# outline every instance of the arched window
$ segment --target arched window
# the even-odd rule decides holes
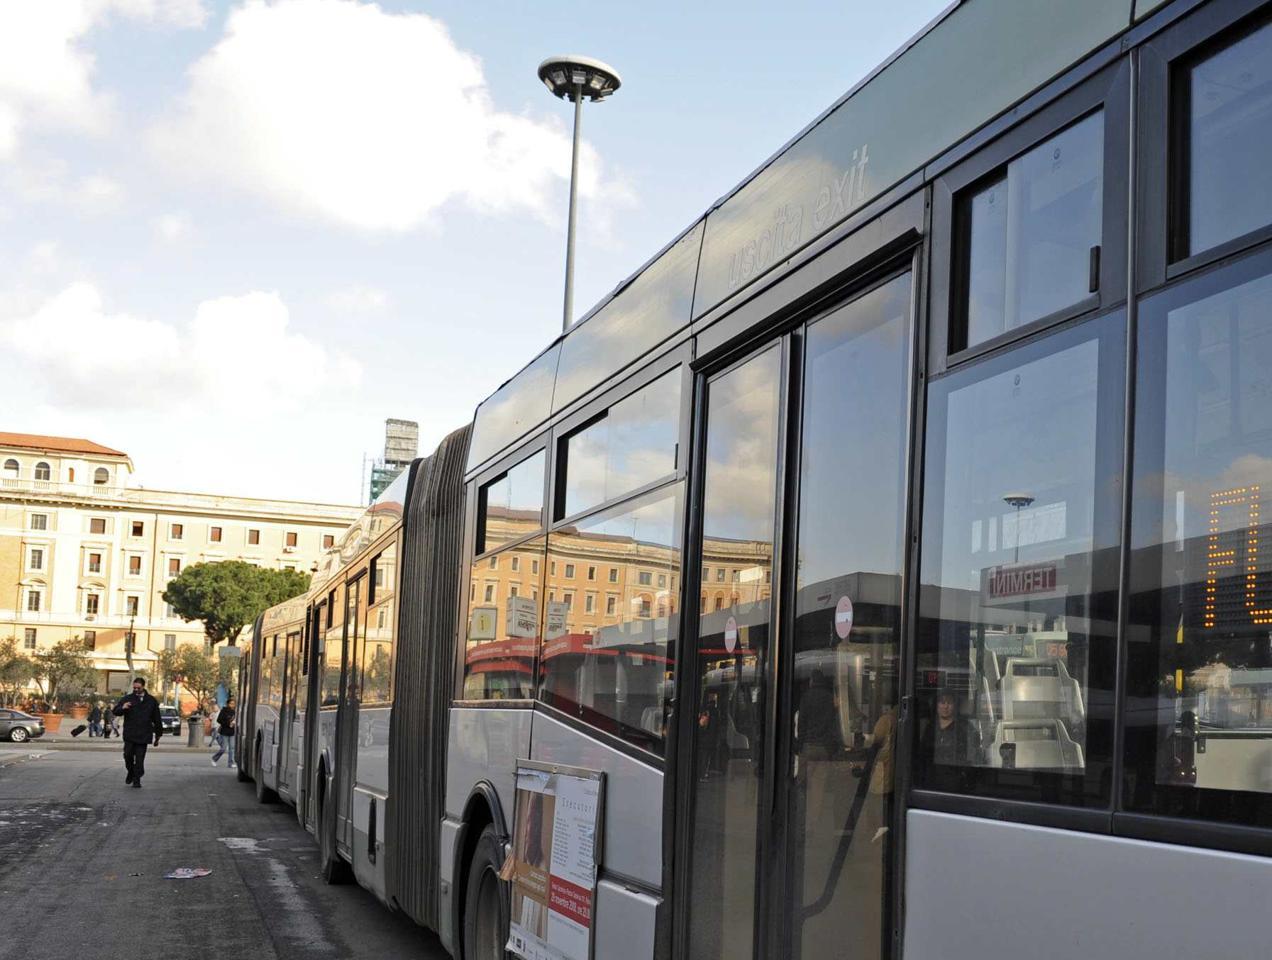
[[[34,479],[38,481],[41,480],[46,481],[51,479],[51,470],[50,465],[46,462],[41,461],[35,465]]]
[[[3,471],[6,478],[18,478],[20,467],[17,459],[9,458],[4,462]]]
[[[109,479],[109,471],[103,467],[99,467],[94,472],[94,485],[104,485],[108,483]]]

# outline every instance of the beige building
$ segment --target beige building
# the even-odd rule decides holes
[[[167,583],[189,564],[238,559],[261,566],[311,571],[362,511],[361,507],[144,489],[130,484],[133,466],[127,454],[87,440],[0,432],[0,640],[12,636],[27,654],[77,634],[91,643],[102,691],[122,689],[128,678],[125,644],[130,625],[134,632],[133,661],[138,672],[149,672],[160,650],[203,641],[202,624],[180,621],[161,598]]]

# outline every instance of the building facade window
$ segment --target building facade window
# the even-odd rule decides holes
[[[89,532],[92,534],[106,534],[106,522],[105,518],[96,517],[90,519],[90,525]]]
[[[520,557],[515,555],[511,559],[511,570],[515,572],[519,571],[519,563]]]
[[[126,607],[125,614],[131,617],[138,615],[139,609],[139,597],[134,595],[126,596]]]
[[[218,543],[222,541],[222,528],[218,526],[213,526],[209,528],[209,542],[218,542]]]
[[[144,529],[145,525],[143,521],[131,521],[131,536],[136,537],[140,537],[144,536]]]
[[[140,555],[130,555],[128,558],[128,576],[140,576],[142,572],[141,559]]]
[[[90,593],[86,595],[85,608],[85,613],[91,616],[95,616],[99,613],[100,605],[100,595],[96,593]]]
[[[493,602],[494,598],[495,584],[486,584],[484,596],[485,602]]]
[[[175,650],[176,642],[176,635],[171,633],[164,634],[164,650]]]
[[[47,530],[48,526],[48,514],[32,514],[30,518],[30,528],[33,530]]]
[[[37,639],[37,632],[35,628],[24,628],[24,638],[23,643],[24,649],[32,650],[36,649]]]
[[[298,534],[295,532],[287,532],[285,536],[285,545],[288,547],[296,547],[298,543]]]
[[[42,604],[42,593],[39,589],[33,588],[29,588],[27,596],[27,612],[40,612]]]
[[[322,540],[322,545],[324,549],[331,549],[334,545],[334,535],[330,534],[324,534]]]
[[[181,571],[181,560],[178,558],[169,558],[168,563],[168,572],[169,576],[174,577],[179,575]]]
[[[643,586],[647,586],[652,585],[652,574],[648,571],[641,571],[638,576],[639,584]]]
[[[611,567],[609,570],[609,583],[618,583],[618,569]]]
[[[96,642],[96,630],[85,630],[83,634],[83,641],[87,650],[91,651],[95,650]]]
[[[20,470],[20,466],[17,460],[12,458],[7,458],[4,464],[3,470],[5,478],[11,479],[15,479],[19,476]]]
[[[588,593],[585,597],[585,612],[589,614],[595,612],[595,607],[596,595]]]
[[[88,573],[102,573],[102,554],[90,552],[88,555],[87,568]]]
[[[170,526],[170,540],[183,540],[183,524],[177,523],[172,523]]]
[[[259,545],[260,541],[260,533],[259,529],[249,529],[247,532],[247,541],[248,545]]]
[[[51,470],[50,465],[46,462],[41,461],[36,465],[34,473],[34,479],[38,481],[47,481],[51,479]]]
[[[565,569],[565,577],[568,579],[573,579],[575,576],[575,568],[574,564],[566,564]]]
[[[41,548],[31,548],[29,552],[28,563],[28,568],[34,571],[43,570],[44,566],[44,550]]]
[[[109,471],[103,467],[98,467],[94,472],[94,485],[106,485],[109,480]]]
[[[609,595],[606,602],[606,616],[612,616],[616,613],[617,601],[617,596]]]

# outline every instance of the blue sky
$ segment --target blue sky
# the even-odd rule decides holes
[[[424,452],[554,336],[559,330],[569,155],[569,106],[551,98],[534,77],[538,61],[555,52],[585,53],[617,67],[625,83],[613,100],[584,110],[584,163],[576,299],[579,316],[944,7],[947,0],[767,4],[424,2],[359,3],[354,0],[5,0],[0,7],[0,371],[12,397],[3,429],[83,436],[129,451],[146,486],[345,502],[360,498],[363,454],[378,452],[386,416],[419,420]]]

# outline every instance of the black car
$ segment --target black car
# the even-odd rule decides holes
[[[0,739],[7,739],[14,742],[20,743],[43,736],[45,731],[42,719],[17,710],[5,709],[0,709]]]
[[[176,707],[160,705],[161,723],[165,736],[176,736],[180,734],[181,728],[181,719],[178,711]]]

